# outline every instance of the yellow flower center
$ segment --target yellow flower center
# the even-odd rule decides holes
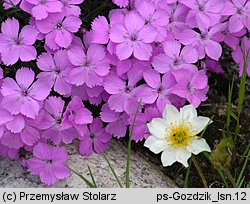
[[[170,128],[167,128],[166,131],[167,133],[165,138],[168,144],[169,144],[173,147],[187,147],[189,143],[189,142],[194,136],[192,133],[192,124],[188,122],[180,121],[179,122],[173,123],[170,124]]]

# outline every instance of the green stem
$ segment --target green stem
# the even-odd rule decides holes
[[[192,163],[192,159],[190,159],[188,168],[187,169],[186,176],[185,174],[184,188],[188,188],[188,183],[190,172],[191,167]]]
[[[203,184],[205,188],[208,188],[208,185],[204,175],[196,159],[194,155],[190,158],[192,158],[192,162],[193,162],[198,172],[200,177],[202,180]]]
[[[129,176],[130,172],[130,162],[131,148],[132,136],[135,123],[137,115],[139,111],[141,104],[142,99],[141,101],[140,99],[138,106],[136,110],[136,112],[133,119],[133,123],[132,123],[130,132],[129,136],[128,149],[127,161],[126,168],[126,188],[129,188],[130,186],[130,180]]]
[[[232,175],[228,169],[224,170],[224,171],[230,181],[234,188],[238,187],[237,186],[234,179]]]

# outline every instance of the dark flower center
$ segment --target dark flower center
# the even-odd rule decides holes
[[[126,93],[130,93],[132,89],[130,87],[126,87],[125,90]]]
[[[24,90],[22,93],[23,96],[27,96],[28,94],[27,90]]]
[[[59,120],[58,118],[56,122],[58,123],[56,124],[61,124],[62,120],[60,117]]]
[[[243,12],[243,9],[241,8],[237,8],[237,12],[240,16]]]
[[[16,45],[20,45],[21,43],[20,39],[19,38],[18,36],[15,41]]]
[[[159,95],[161,92],[162,94],[163,88],[163,87],[159,87],[157,91]]]
[[[59,70],[61,69],[57,69],[55,70],[56,74],[60,74],[61,71]]]
[[[95,138],[95,134],[91,133],[90,136],[91,139],[94,139]]]
[[[132,35],[130,38],[130,40],[134,42],[135,41],[137,40],[137,36],[136,35]]]
[[[47,160],[47,164],[52,164],[53,161],[50,159],[51,160]]]
[[[58,23],[56,26],[56,29],[61,29],[62,27],[62,23]]]

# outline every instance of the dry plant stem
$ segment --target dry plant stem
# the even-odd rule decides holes
[[[208,185],[204,175],[196,159],[194,155],[190,158],[192,158],[192,162],[193,162],[198,172],[200,177],[201,177],[203,184],[205,188],[208,188]]]

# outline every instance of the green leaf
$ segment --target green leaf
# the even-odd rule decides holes
[[[88,169],[89,172],[92,180],[92,182],[95,188],[97,188],[97,187],[94,177],[90,168],[89,165],[87,165]]]
[[[71,172],[72,172],[80,178],[91,188],[95,188],[95,185],[93,184],[87,179],[80,174],[69,167],[67,165],[68,170],[69,168]]]
[[[113,168],[106,155],[103,151],[99,145],[97,145],[102,154],[110,169],[118,184],[120,188],[123,188],[121,183],[118,177]]]
[[[250,150],[249,150],[244,162],[244,164],[242,168],[236,183],[236,187],[237,185],[238,187],[241,182],[241,180],[242,178],[247,164],[250,156]]]
[[[129,136],[128,149],[127,161],[126,168],[126,188],[129,188],[130,186],[130,180],[129,176],[130,172],[130,158],[131,150],[131,146],[133,131],[137,115],[139,111],[141,104],[142,99],[141,98],[138,104],[138,108],[137,106],[136,112],[134,116],[133,122],[131,128]]]

